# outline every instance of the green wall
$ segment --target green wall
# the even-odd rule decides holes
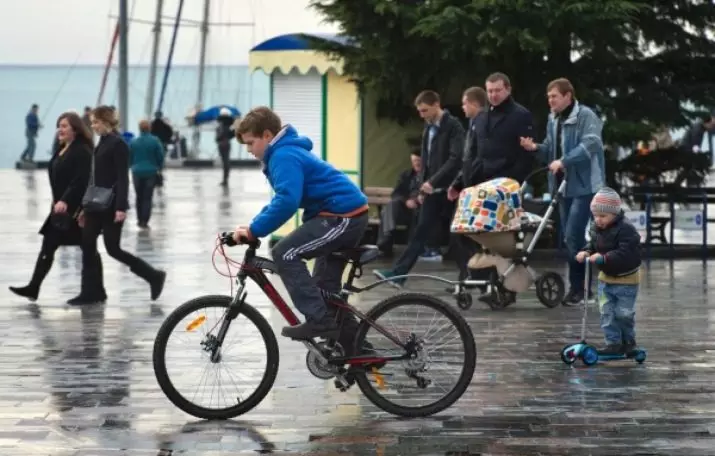
[[[363,167],[362,182],[364,187],[378,186],[383,187],[393,187],[400,173],[410,167],[410,157],[411,150],[406,140],[410,136],[421,135],[423,124],[415,112],[415,121],[403,126],[395,122],[384,119],[378,120],[376,114],[376,105],[375,98],[368,93],[363,97],[363,120],[362,127]]]

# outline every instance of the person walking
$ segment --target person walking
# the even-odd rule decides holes
[[[130,144],[130,162],[136,199],[137,222],[139,227],[143,229],[149,229],[148,223],[151,216],[154,190],[164,163],[164,148],[159,139],[150,133],[151,125],[148,120],[141,120],[139,124],[139,135]]]
[[[576,260],[576,256],[585,243],[586,230],[591,219],[591,202],[598,190],[605,185],[605,160],[602,133],[603,123],[593,110],[577,101],[574,87],[568,79],[560,78],[552,81],[547,85],[547,97],[551,112],[549,116],[545,140],[540,144],[535,143],[531,137],[524,137],[520,140],[523,148],[536,153],[540,161],[547,164],[551,172],[549,176],[549,187],[554,190],[560,186],[565,170],[567,182],[564,195],[559,207],[562,230],[569,256],[569,281],[570,289],[563,301],[564,306],[578,306],[583,302],[585,281],[589,280],[589,291],[591,278],[586,276],[584,264]]]
[[[460,167],[464,142],[464,130],[458,119],[442,108],[439,95],[433,91],[426,90],[417,95],[414,105],[425,122],[422,139],[420,180],[422,183],[420,189],[422,196],[418,198],[421,202],[420,211],[415,229],[405,251],[390,269],[377,269],[372,272],[381,280],[390,280],[390,284],[397,288],[402,288],[407,278],[397,277],[407,275],[421,254],[435,229],[435,221],[439,222],[443,208],[449,204],[445,193],[434,193],[435,189],[447,187],[454,179]]]
[[[33,162],[36,149],[36,140],[39,130],[42,126],[38,116],[39,108],[38,104],[33,104],[25,119],[25,134],[27,142],[26,147],[21,155],[20,160],[27,162]]]
[[[50,213],[38,232],[44,237],[31,279],[28,285],[21,287],[8,287],[13,293],[34,301],[38,298],[41,285],[52,267],[56,250],[61,246],[73,245],[81,246],[82,233],[77,220],[80,210],[81,202],[89,181],[93,143],[91,134],[86,128],[78,114],[66,112],[60,115],[57,121],[57,143],[48,167],[52,199]],[[92,255],[83,256],[83,260],[88,262],[83,267],[100,271],[98,281],[94,283],[92,294],[99,300],[106,299],[102,279],[102,267],[100,255],[95,249]]]
[[[219,110],[219,115],[217,119],[218,123],[216,130],[216,141],[222,164],[223,178],[220,184],[222,186],[227,187],[230,170],[230,164],[231,142],[234,137],[234,129],[233,131],[234,118],[230,109],[223,107]]]
[[[166,272],[154,268],[141,259],[125,251],[120,247],[121,235],[128,207],[129,162],[129,147],[117,130],[118,123],[114,112],[110,106],[99,106],[92,111],[91,120],[93,130],[100,138],[93,153],[92,166],[87,193],[83,199],[83,209],[79,217],[79,222],[82,227],[82,242],[84,266],[82,272],[82,286],[80,294],[69,301],[70,304],[79,305],[92,303],[98,300],[95,284],[101,281],[100,271],[87,266],[97,250],[97,237],[103,233],[104,244],[108,254],[113,258],[128,266],[132,272],[150,284],[150,298],[155,301],[162,292],[166,277]]]

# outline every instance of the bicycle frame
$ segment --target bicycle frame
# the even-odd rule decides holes
[[[256,255],[256,247],[250,245],[246,251],[240,270],[235,277],[238,288],[226,313],[226,318],[222,323],[217,336],[220,345],[222,344],[230,324],[238,315],[247,295],[245,290],[246,278],[251,279],[264,293],[275,307],[282,315],[288,324],[292,326],[300,324],[300,320],[271,283],[264,271],[277,274],[277,267],[272,260]],[[307,348],[323,359],[328,364],[339,366],[347,364],[351,366],[381,363],[411,359],[414,349],[414,341],[403,343],[382,326],[372,321],[362,312],[345,302],[331,300],[330,303],[338,308],[338,311],[346,311],[354,314],[371,326],[395,344],[406,351],[405,355],[384,357],[370,356],[348,356],[325,358],[313,340],[303,341]],[[358,293],[372,287],[359,289],[352,286],[352,281],[355,277],[356,265],[352,264],[348,281],[343,289]]]

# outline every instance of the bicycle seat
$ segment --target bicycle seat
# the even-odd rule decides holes
[[[360,265],[366,264],[373,261],[379,257],[380,252],[377,246],[373,245],[363,245],[352,248],[342,249],[331,253],[332,256],[340,258],[344,260],[353,262]]]

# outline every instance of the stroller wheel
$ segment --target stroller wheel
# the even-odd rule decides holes
[[[456,301],[459,308],[463,310],[467,310],[472,307],[473,303],[473,299],[470,293],[462,292],[456,296]]]
[[[562,301],[565,295],[565,285],[562,277],[558,274],[554,272],[547,272],[536,281],[536,291],[539,301],[545,306],[551,308],[557,307]]]

